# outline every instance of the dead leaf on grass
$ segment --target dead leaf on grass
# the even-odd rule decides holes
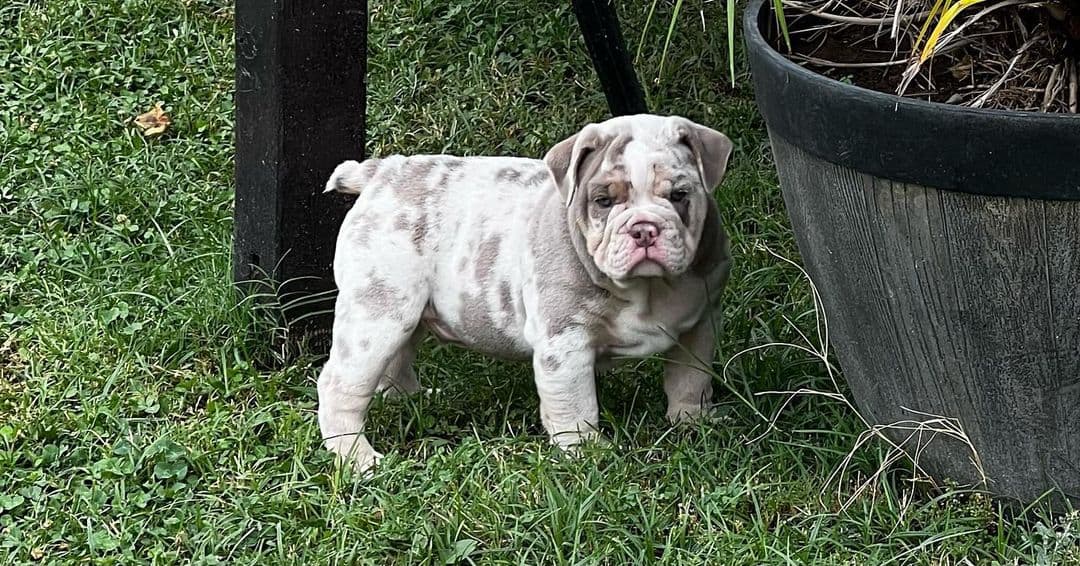
[[[141,131],[144,136],[151,137],[164,133],[171,124],[171,118],[163,111],[161,103],[157,103],[153,109],[136,117],[133,122]]]

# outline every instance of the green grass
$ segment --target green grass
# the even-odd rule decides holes
[[[528,368],[430,344],[419,358],[420,379],[439,394],[374,406],[370,428],[374,445],[389,454],[373,478],[359,481],[338,471],[321,447],[314,412],[318,359],[308,356],[272,372],[253,362],[270,355],[265,313],[234,303],[229,279],[232,185],[232,14],[225,0],[7,0],[0,8],[0,351],[0,563],[135,564],[361,563],[670,564],[1064,564],[1080,561],[1080,519],[1012,518],[982,496],[909,489],[910,466],[893,465],[847,507],[840,504],[882,465],[887,447],[874,443],[854,453],[850,482],[828,483],[863,428],[844,404],[819,397],[800,397],[777,416],[784,398],[761,391],[831,387],[822,363],[792,348],[771,348],[738,358],[718,387],[715,419],[676,429],[667,427],[656,359],[603,376],[600,385],[605,430],[617,445],[571,461],[546,446]],[[605,108],[568,9],[557,3],[495,0],[371,2],[369,149],[372,154],[437,151],[539,155],[582,124],[605,117]],[[655,110],[687,116],[727,132],[737,145],[733,168],[718,197],[737,261],[727,295],[722,357],[765,342],[798,342],[816,326],[810,292],[799,272],[763,250],[797,257],[746,76],[730,87],[722,2],[685,2],[662,76],[657,76],[672,5],[660,1],[650,29],[642,30],[651,2],[626,2],[620,7],[632,53],[643,36],[638,64]],[[160,99],[175,122],[169,135],[148,142],[126,123]],[[770,433],[760,414],[777,421]]]

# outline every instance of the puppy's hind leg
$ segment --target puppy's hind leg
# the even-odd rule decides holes
[[[425,329],[417,328],[410,339],[404,344],[391,361],[383,375],[377,388],[377,392],[388,398],[411,395],[420,391],[421,387],[416,375],[414,364],[416,351],[425,334]]]
[[[352,464],[360,471],[365,471],[377,462],[382,455],[375,451],[363,433],[368,408],[383,375],[413,334],[426,300],[425,294],[396,292],[384,281],[372,280],[364,288],[340,291],[336,304],[332,346],[329,359],[318,379],[319,423],[326,448]]]

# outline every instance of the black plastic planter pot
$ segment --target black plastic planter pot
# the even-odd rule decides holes
[[[929,420],[931,415],[956,419],[974,447],[992,493],[1029,502],[1052,490],[1080,504],[1080,117],[980,110],[899,98],[831,80],[790,62],[771,47],[761,31],[776,28],[770,8],[757,0],[748,7],[744,22],[758,105],[767,123],[785,201],[803,260],[824,301],[831,341],[860,411],[876,425]],[[929,427],[906,446],[922,445],[917,462],[937,479],[977,485],[981,480],[968,446]],[[893,438],[904,440],[911,431],[894,430]]]

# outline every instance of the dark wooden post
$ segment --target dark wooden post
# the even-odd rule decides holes
[[[573,0],[573,8],[590,55],[613,116],[643,113],[648,111],[643,90],[637,77],[623,40],[616,12],[611,0]]]
[[[330,329],[333,286],[331,267],[337,231],[351,201],[342,195],[321,193],[333,168],[344,159],[362,159],[364,140],[367,0],[236,0],[236,185],[233,263],[236,282],[267,279],[281,284],[278,290],[286,322],[304,320],[290,328],[303,334]]]

